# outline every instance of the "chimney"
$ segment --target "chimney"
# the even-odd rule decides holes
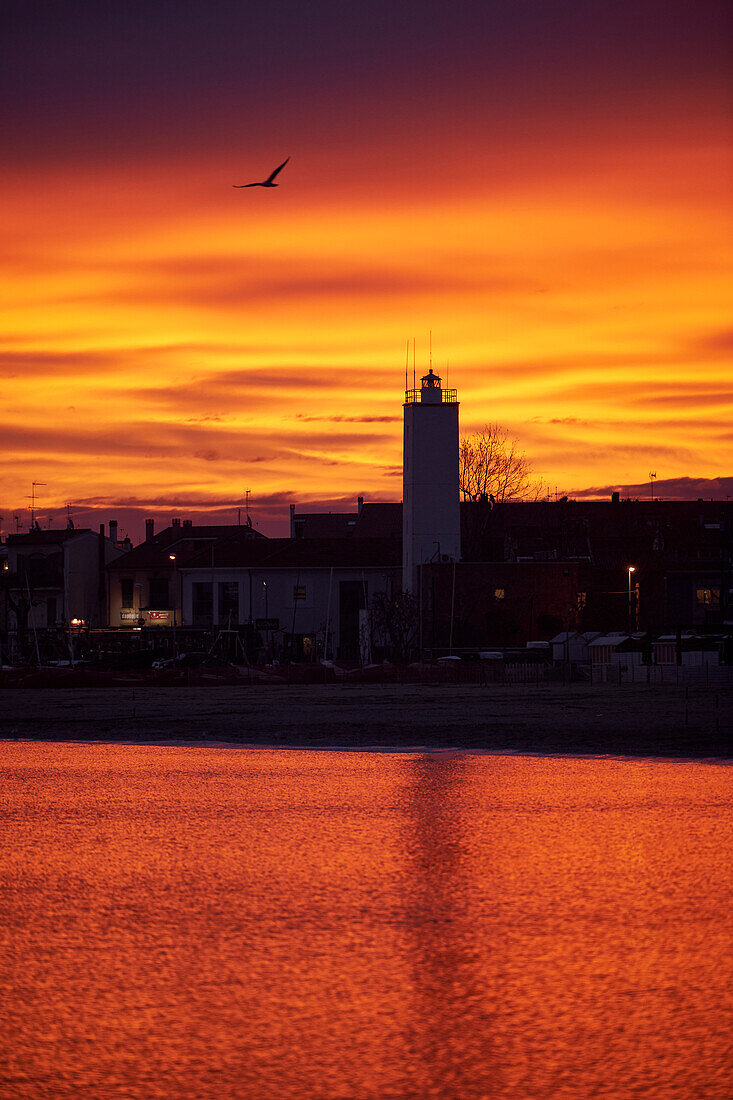
[[[295,504],[290,504],[289,508],[290,514],[290,537],[291,539],[295,537]]]
[[[105,536],[105,526],[102,522],[99,526],[99,533],[102,538],[106,537]]]
[[[190,519],[184,519],[182,524],[184,528],[191,528],[192,526],[192,520]]]
[[[612,492],[611,502],[617,505],[620,501],[620,493],[617,491]]]
[[[118,525],[117,520],[109,520],[109,535],[110,539],[113,543],[117,544],[118,538]]]
[[[152,540],[154,536],[154,519],[150,518],[145,520],[146,537],[146,541]]]
[[[364,500],[363,496],[359,496],[357,499],[357,510],[358,514],[360,514],[363,506]]]
[[[172,519],[171,523],[173,528],[179,528],[181,525],[181,521],[179,517],[177,517]]]

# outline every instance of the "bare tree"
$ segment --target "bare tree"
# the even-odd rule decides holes
[[[389,645],[395,661],[404,661],[410,659],[416,651],[418,642],[419,621],[418,616],[418,600],[408,592],[400,592],[391,597],[386,593],[377,593],[373,599],[371,612],[372,644],[378,639]]]
[[[536,500],[546,495],[547,490],[543,482],[532,478],[531,462],[518,448],[518,440],[510,436],[508,430],[496,423],[489,423],[476,432],[461,439],[459,449],[459,484],[462,500],[476,501],[492,497],[496,503],[520,499]]]

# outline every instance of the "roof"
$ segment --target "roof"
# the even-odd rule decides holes
[[[62,529],[40,529],[22,534],[8,534],[6,541],[8,547],[27,547],[57,545],[83,534],[92,533],[90,528],[74,529],[70,528]]]
[[[550,640],[550,644],[560,644],[575,638],[583,637],[576,631],[562,631]]]
[[[346,538],[352,534],[357,523],[358,513],[327,512],[329,513],[300,513],[295,515],[294,522],[296,529],[296,537],[309,539],[320,538]]]
[[[601,646],[607,646],[616,647],[628,639],[629,635],[616,632],[598,636],[589,642],[589,647],[595,648]]]
[[[216,546],[222,541],[233,540],[237,543],[262,543],[271,541],[250,526],[226,525],[196,526],[172,526],[140,544],[113,562],[109,568],[120,570],[174,568],[169,556],[174,551],[176,555],[176,566],[179,568],[204,550],[210,555],[212,545]]]
[[[186,568],[250,568],[397,568],[402,566],[401,543],[392,539],[314,538],[294,539],[284,538],[245,542],[231,540],[215,544],[213,552],[205,550],[186,562]]]
[[[398,502],[363,503],[353,534],[354,538],[402,538],[402,504]]]
[[[358,512],[330,512],[296,513],[293,518],[295,537],[300,539],[331,538],[402,538],[402,502],[374,502],[362,504]]]

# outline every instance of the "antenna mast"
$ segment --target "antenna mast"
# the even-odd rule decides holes
[[[649,472],[650,484],[650,492],[651,500],[654,501],[654,481],[657,476],[656,472]]]
[[[32,494],[30,495],[31,503],[31,530],[35,529],[36,516],[35,518],[36,504],[36,487],[41,485],[45,486],[47,483],[32,481]]]
[[[415,339],[413,336],[413,389],[417,388],[416,387],[416,374],[415,359],[416,355],[415,348]]]
[[[406,343],[406,351],[405,374],[405,391],[407,394],[408,386],[408,377],[409,355],[409,338]]]

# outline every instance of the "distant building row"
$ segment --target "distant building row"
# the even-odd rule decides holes
[[[259,634],[263,647],[295,657],[336,656],[356,660],[362,652],[365,616],[376,602],[392,601],[403,588],[402,505],[361,503],[352,513],[291,513],[291,538],[267,539],[250,526],[196,526],[183,520],[156,534],[150,522],[145,542],[128,550],[114,535],[87,530],[39,531],[10,536],[0,549],[0,630],[6,639],[17,632],[69,627],[70,622],[118,631],[245,630]],[[465,559],[424,561],[416,570],[415,613],[418,619],[415,648],[440,650],[523,644],[532,638],[549,640],[563,631],[643,630],[659,635],[680,629],[713,632],[730,628],[733,507],[727,502],[569,502],[496,505],[467,503],[460,506]],[[381,638],[381,650],[389,650],[389,639]]]

